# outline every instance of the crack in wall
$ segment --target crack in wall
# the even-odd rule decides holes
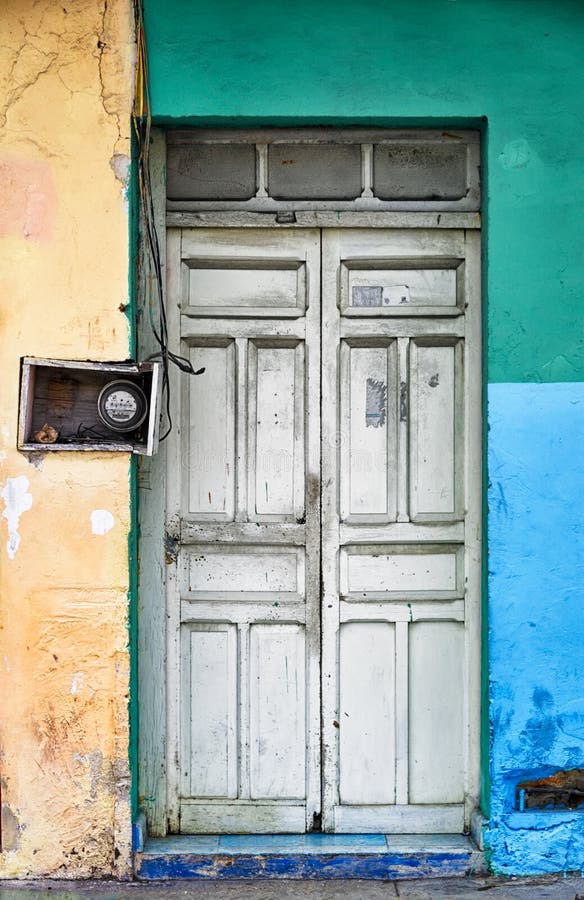
[[[10,85],[15,79],[17,66],[22,63],[23,57],[27,49],[34,50],[39,56],[49,60],[44,64],[32,69],[22,81],[22,82],[11,90],[6,90],[4,101],[0,109],[0,128],[6,125],[9,111],[30,88],[34,86],[43,75],[50,71],[59,54],[55,52],[44,54],[31,45],[28,45],[26,38],[28,34],[25,28],[25,39],[16,51],[15,56],[6,76],[6,83]]]
[[[105,54],[110,52],[108,26],[107,22],[108,16],[108,0],[104,0],[103,7],[101,14],[101,26],[98,36],[97,44],[98,72],[100,87],[100,93],[101,103],[104,110],[109,117],[114,119],[117,130],[117,139],[114,144],[112,157],[116,153],[117,149],[123,138],[121,126],[120,112],[117,108],[117,102],[119,95],[113,91],[106,90],[106,84],[107,78],[104,73]]]
[[[112,154],[126,152],[130,133],[131,96],[128,87],[131,77],[125,45],[119,43],[120,12],[105,0],[94,5],[89,1],[71,16],[65,7],[58,9],[63,21],[62,31],[51,19],[45,24],[45,19],[57,14],[49,1],[38,0],[33,7],[44,7],[33,26],[23,17],[13,19],[11,25],[15,38],[13,43],[3,43],[6,70],[1,74],[2,88],[0,92],[0,127],[5,128],[9,125],[9,115],[16,105],[43,77],[55,71],[61,85],[71,96],[78,95],[95,96],[115,130]],[[92,54],[96,61],[96,71],[93,83],[79,88],[67,78],[66,69],[80,65],[80,48],[85,44],[95,44]],[[22,128],[8,129],[24,137],[26,133]],[[92,28],[87,21],[88,13],[95,16]]]

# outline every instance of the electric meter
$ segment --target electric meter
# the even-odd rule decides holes
[[[106,384],[101,391],[98,398],[98,413],[99,417],[106,427],[113,431],[124,433],[134,431],[145,420],[148,410],[148,403],[145,393],[139,386],[128,380],[119,379]]]

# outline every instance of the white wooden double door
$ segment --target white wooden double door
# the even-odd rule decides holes
[[[175,347],[205,374],[177,379],[173,394],[175,424],[168,456],[168,528],[179,546],[175,570],[169,581],[169,757],[178,831],[189,833],[334,831],[341,832],[462,832],[477,801],[479,688],[480,418],[479,234],[466,230],[407,228],[321,229],[251,228],[171,228],[168,239],[168,288]]]

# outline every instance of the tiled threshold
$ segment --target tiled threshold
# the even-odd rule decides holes
[[[464,835],[333,835],[312,833],[304,835],[242,835],[176,836],[147,840],[142,851],[135,854],[135,875],[140,880],[172,879],[269,878],[323,879],[347,878],[396,879],[465,876],[484,872],[484,854],[480,852],[470,838]]]

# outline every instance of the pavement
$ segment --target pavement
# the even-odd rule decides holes
[[[557,900],[584,900],[584,877],[543,876],[535,878],[511,878],[489,877],[467,878],[436,878],[429,880],[401,881],[344,880],[316,881],[283,880],[185,881],[132,882],[96,881],[0,881],[0,900],[82,900],[87,897],[102,900],[182,900],[186,898],[205,900],[315,900],[390,900],[397,897],[409,900],[435,900],[439,898],[448,898],[484,900],[520,900],[530,898],[553,898]]]

